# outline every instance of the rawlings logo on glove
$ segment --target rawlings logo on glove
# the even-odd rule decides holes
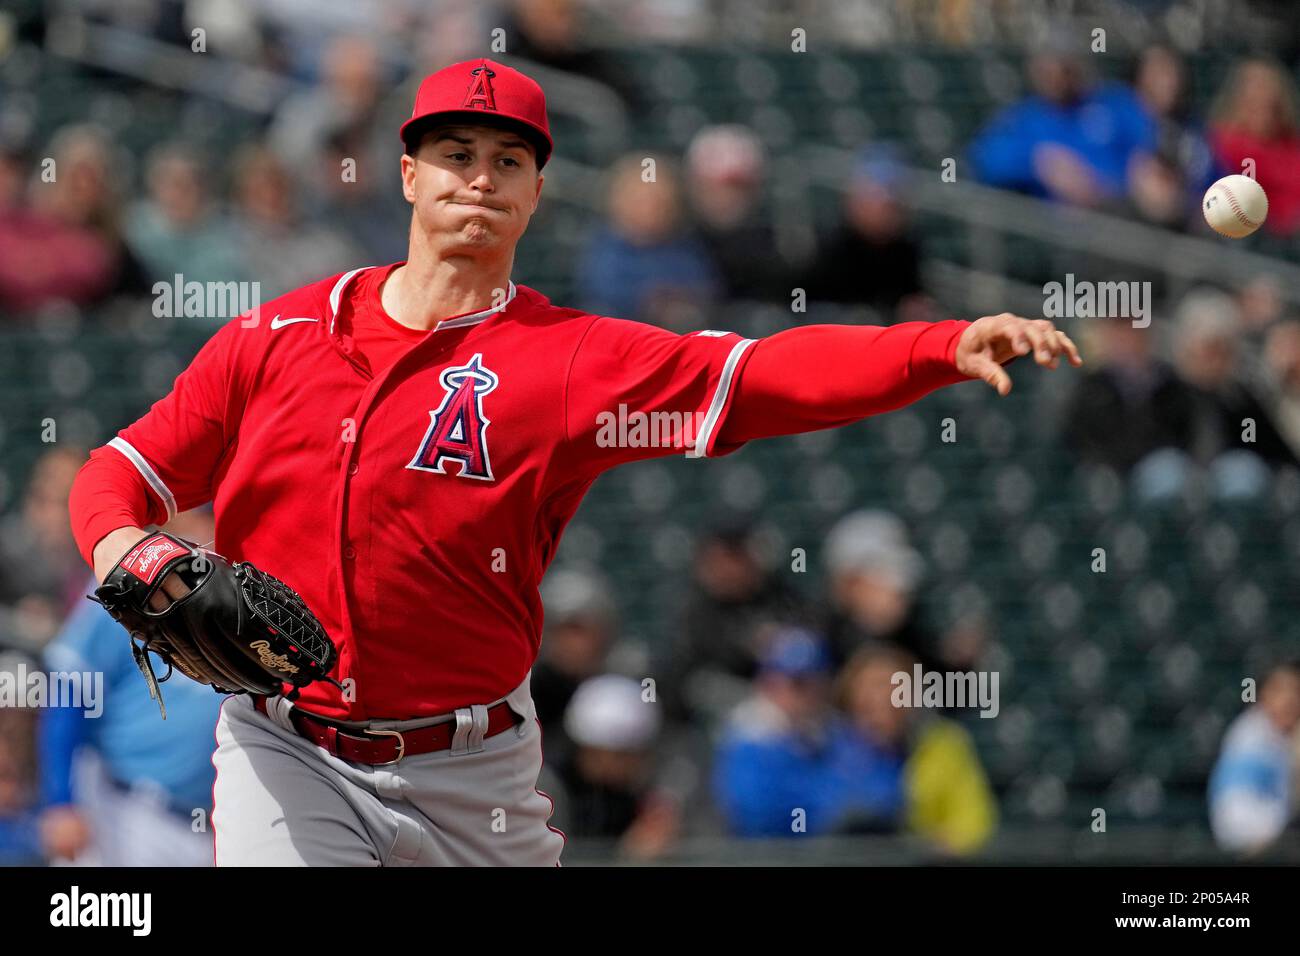
[[[336,649],[316,617],[292,588],[246,562],[231,564],[225,558],[165,532],[153,532],[135,544],[113,568],[92,597],[130,632],[134,657],[165,720],[165,707],[158,684],[171,676],[172,668],[223,693],[250,693],[270,696],[282,693],[286,684],[292,685],[287,697],[294,700],[302,687],[318,679],[338,685],[328,674],[336,661]],[[186,593],[172,601],[162,585],[174,574]],[[169,667],[163,678],[156,677],[148,652],[156,653]],[[166,598],[165,606],[155,606],[154,596]]]

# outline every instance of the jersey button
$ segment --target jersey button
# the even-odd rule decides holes
[[[351,462],[348,467],[348,476],[354,476],[358,473],[359,469],[359,464],[355,462]]]
[[[349,560],[355,559],[356,555],[355,548],[349,545],[344,550],[344,557]]]

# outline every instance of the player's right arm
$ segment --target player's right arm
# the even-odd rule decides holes
[[[107,444],[94,450],[75,480],[69,500],[71,526],[80,552],[101,581],[131,545],[143,537],[146,524],[163,525],[176,514],[212,500],[222,459],[233,444],[247,390],[247,340],[252,330],[244,327],[245,318],[234,318],[212,337],[175,381],[172,391]]]

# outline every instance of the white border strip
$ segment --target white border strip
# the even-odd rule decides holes
[[[733,347],[725,361],[718,385],[699,433],[696,437],[693,448],[686,452],[686,457],[691,458],[703,457],[731,389],[735,370],[745,350],[755,343],[755,339],[743,339]]]
[[[172,493],[145,459],[129,442],[119,436],[109,441],[108,446],[116,449],[130,461],[166,506],[168,522],[177,515],[177,504]]]
[[[435,330],[461,327],[480,323],[496,313],[504,311],[515,298],[517,290],[512,280],[508,280],[508,295],[501,305],[474,313],[439,322],[434,328]],[[359,273],[375,267],[365,266],[351,271],[340,277],[330,294],[329,299],[331,314],[328,332],[333,333],[342,292],[350,280]]]
[[[351,271],[340,277],[330,294],[329,299],[331,314],[330,318],[329,331],[332,335],[342,292],[349,281],[359,273],[375,267],[365,266]]]
[[[516,293],[516,288],[513,281],[508,280],[507,298],[501,305],[474,313],[442,321],[435,326],[435,330],[439,330],[477,324],[485,320],[495,313],[503,311],[514,300]]]

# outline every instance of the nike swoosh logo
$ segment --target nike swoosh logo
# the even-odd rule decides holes
[[[315,322],[320,321],[316,318],[308,317],[301,317],[281,319],[279,313],[270,321],[270,329],[275,330],[291,324],[303,322]]]

